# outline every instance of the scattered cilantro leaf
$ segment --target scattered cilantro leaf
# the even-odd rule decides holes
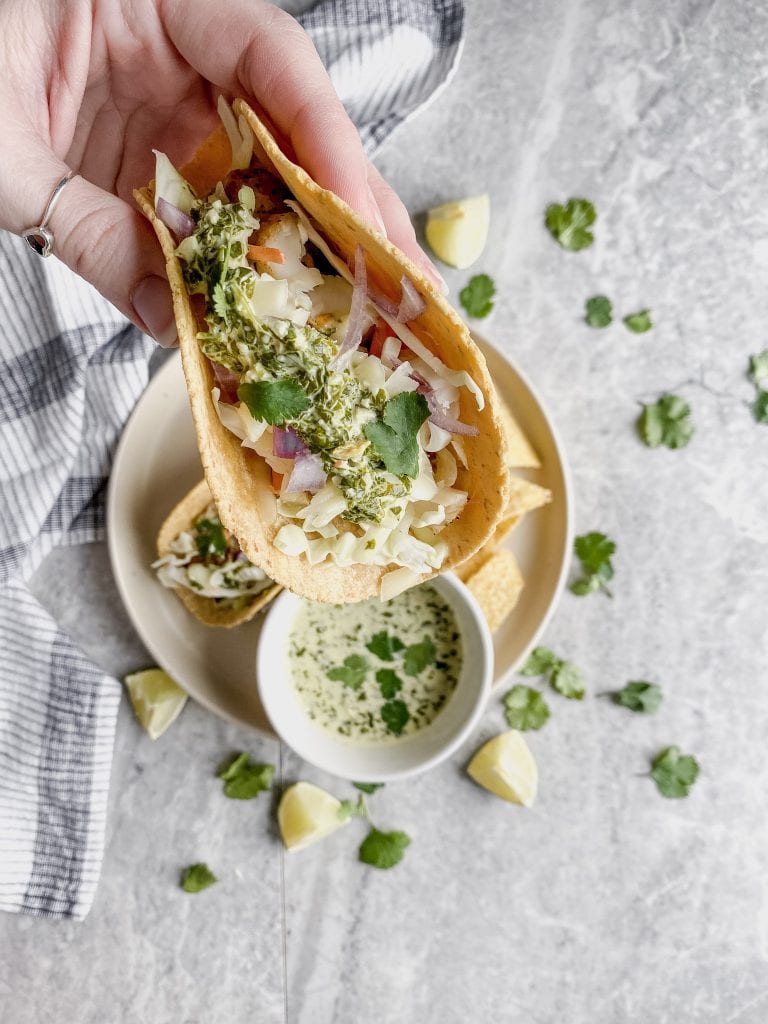
[[[297,417],[309,407],[310,399],[298,383],[290,378],[276,381],[266,380],[241,384],[237,391],[238,398],[244,402],[255,419],[279,426]]]
[[[670,449],[677,449],[687,446],[694,432],[690,406],[678,396],[665,394],[656,403],[645,405],[637,423],[641,439],[648,447],[655,448],[663,444]]]
[[[621,689],[610,694],[613,702],[635,712],[646,713],[654,713],[659,707],[663,698],[662,688],[656,684],[645,681],[630,681]]]
[[[650,775],[655,782],[660,793],[667,798],[682,798],[688,795],[699,774],[699,765],[694,756],[682,754],[678,746],[670,746],[661,752],[654,758]]]
[[[402,688],[402,682],[397,673],[390,669],[381,669],[376,672],[376,679],[380,689],[382,697],[386,700],[393,699]]]
[[[213,308],[217,316],[228,324],[229,322],[229,305],[227,301],[225,289],[221,281],[218,281],[214,287],[211,296],[211,300]]]
[[[645,309],[628,315],[623,318],[623,322],[627,329],[634,333],[645,333],[651,330],[653,326],[649,309]]]
[[[516,684],[503,698],[506,720],[510,727],[523,731],[540,729],[549,717],[550,711],[546,702],[537,689],[521,684]]]
[[[581,670],[571,662],[560,660],[553,669],[550,678],[550,682],[554,689],[566,698],[578,700],[583,699],[585,693],[584,680]]]
[[[370,795],[377,791],[378,789],[383,788],[385,784],[381,783],[367,783],[353,782],[352,785],[362,792]]]
[[[347,820],[353,817],[368,817],[368,810],[365,798],[362,793],[357,800],[342,800],[337,813],[339,818],[343,821]]]
[[[380,869],[388,869],[400,863],[411,840],[407,834],[401,831],[381,832],[373,826],[359,848],[359,859],[364,863]]]
[[[533,650],[520,670],[520,674],[524,676],[542,676],[557,664],[557,659],[553,652],[549,649],[544,647],[538,647]]]
[[[394,660],[395,654],[403,650],[405,646],[397,636],[390,636],[386,630],[376,633],[366,645],[367,649],[381,660],[388,661]]]
[[[194,525],[194,539],[199,557],[204,560],[214,557],[226,555],[227,543],[223,526],[219,521],[202,518],[196,521]]]
[[[218,880],[205,863],[195,863],[183,869],[180,881],[180,886],[185,892],[192,893],[198,893],[216,883]]]
[[[489,275],[485,274],[473,275],[459,294],[459,301],[469,316],[476,318],[484,318],[493,310],[493,301],[496,291],[495,284]]]
[[[592,232],[588,230],[595,221],[596,213],[593,204],[584,198],[569,198],[564,206],[560,204],[551,204],[546,208],[545,222],[546,226],[559,245],[567,251],[578,251],[590,246],[594,239]]]
[[[403,392],[388,400],[384,408],[383,420],[376,420],[365,424],[363,432],[388,471],[396,475],[414,477],[418,474],[418,453],[417,434],[422,424],[430,415],[429,407],[424,396],[415,392]]]
[[[406,675],[417,676],[435,660],[436,653],[434,645],[431,639],[425,636],[423,640],[419,643],[409,646],[405,651],[403,667]]]
[[[606,328],[612,321],[612,305],[610,301],[606,296],[598,295],[587,300],[585,306],[585,322],[590,326],[594,328]]]
[[[756,398],[751,407],[753,416],[756,422],[763,424],[768,424],[768,390],[759,390]]]
[[[758,354],[750,356],[749,378],[758,388],[762,388],[768,384],[768,349],[767,349]]]
[[[574,542],[575,553],[581,563],[583,576],[572,584],[570,588],[573,593],[580,596],[597,591],[602,587],[608,593],[607,583],[613,578],[614,572],[611,559],[616,547],[615,543],[602,533],[594,531],[577,537]]]
[[[244,800],[256,798],[260,792],[267,791],[271,786],[275,772],[275,766],[253,762],[249,754],[245,752],[233,756],[231,760],[220,767],[218,775],[224,782],[224,793],[228,798]]]
[[[346,657],[342,666],[332,668],[326,674],[329,679],[341,682],[352,689],[358,689],[364,681],[368,671],[368,661],[364,656],[352,654]]]
[[[390,732],[397,736],[401,735],[404,728],[410,718],[410,714],[407,706],[402,700],[397,699],[386,701],[382,706],[380,711],[381,717]]]

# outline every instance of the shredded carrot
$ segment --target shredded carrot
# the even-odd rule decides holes
[[[286,258],[280,249],[249,244],[247,253],[248,257],[251,261],[258,261],[283,264]]]
[[[380,358],[382,353],[383,345],[387,337],[393,336],[394,332],[382,318],[376,322],[370,344],[370,355]]]

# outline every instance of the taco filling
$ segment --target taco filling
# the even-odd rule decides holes
[[[157,215],[174,234],[186,288],[197,299],[198,343],[214,375],[211,396],[222,425],[269,464],[281,523],[273,544],[286,555],[305,556],[312,566],[329,559],[341,567],[359,563],[430,573],[440,568],[449,551],[440,531],[460,515],[469,495],[455,485],[460,465],[467,465],[461,438],[480,431],[459,419],[459,396],[466,387],[481,410],[484,395],[469,373],[450,369],[407,327],[426,307],[423,299],[407,276],[401,279],[402,298],[398,305],[368,288],[365,259],[359,245],[351,268],[331,249],[280,181],[261,168],[250,169],[253,138],[247,123],[222,103],[219,108],[233,148],[232,168],[209,195],[199,197],[164,155],[158,152],[154,202]],[[192,561],[166,561],[159,571],[220,595],[227,579],[259,583],[240,562],[200,559],[196,537],[189,533],[174,558]]]
[[[242,552],[236,539],[223,526],[218,516],[215,505],[211,503],[192,523],[188,530],[184,530],[168,543],[166,553],[152,564],[157,573],[158,580],[167,588],[188,590],[200,597],[209,598],[219,602],[240,602],[244,599],[261,593],[273,584],[262,569],[252,564]]]

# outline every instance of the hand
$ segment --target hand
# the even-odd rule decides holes
[[[298,160],[321,185],[334,191],[405,251],[439,283],[439,276],[417,243],[408,215],[399,199],[365,157],[356,130],[348,118],[307,35],[293,18],[264,0],[228,0],[224,5],[205,0],[4,0],[0,6],[0,112],[4,133],[0,167],[0,227],[19,233],[39,221],[56,182],[70,169],[78,173],[64,190],[50,220],[55,254],[162,344],[173,344],[175,328],[162,256],[150,226],[137,211],[131,192],[154,176],[153,148],[164,151],[177,166],[184,163],[218,122],[216,107],[218,92],[250,99],[262,108],[292,146]]]

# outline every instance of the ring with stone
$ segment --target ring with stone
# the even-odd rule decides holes
[[[69,171],[55,186],[46,207],[40,224],[30,227],[23,231],[22,236],[33,251],[42,257],[47,257],[52,251],[54,240],[53,233],[47,225],[54,209],[63,190],[75,175],[75,171]]]

